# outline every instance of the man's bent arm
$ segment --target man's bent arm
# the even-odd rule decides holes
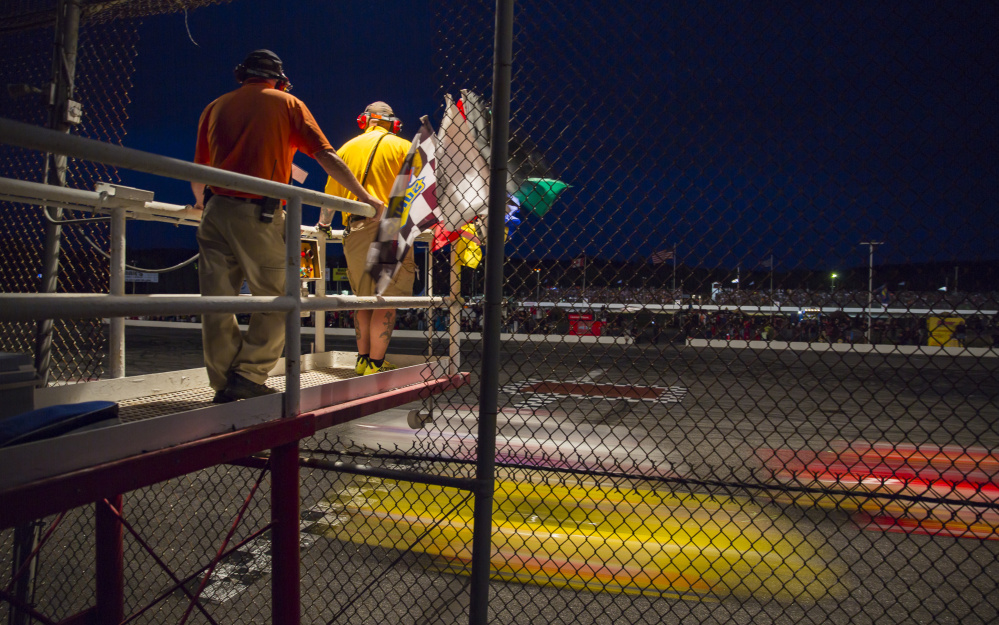
[[[195,200],[194,208],[201,210],[204,208],[204,194],[206,185],[202,183],[192,182],[191,185]]]

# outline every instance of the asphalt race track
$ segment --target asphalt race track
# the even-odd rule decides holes
[[[508,342],[503,352],[497,439],[498,479],[547,484],[622,485],[664,492],[707,492],[720,501],[737,502],[806,537],[809,544],[836,553],[830,569],[842,576],[846,596],[787,604],[763,598],[711,595],[697,599],[629,594],[625,592],[576,590],[550,583],[494,582],[491,610],[494,622],[601,622],[611,616],[633,622],[796,622],[802,619],[845,623],[918,620],[988,622],[996,617],[999,541],[964,538],[927,530],[929,523],[907,532],[903,522],[887,527],[872,522],[871,501],[804,494],[792,487],[817,485],[798,474],[781,476],[765,461],[768,450],[821,450],[858,441],[924,448],[993,450],[999,447],[999,359],[690,348],[677,345],[592,345]],[[418,548],[408,553],[314,529],[330,520],[330,501],[363,485],[363,478],[303,469],[303,600],[305,621],[363,622],[387,618],[429,623],[461,621],[467,606],[467,576],[449,573],[438,560]],[[470,386],[437,401],[429,424],[416,433],[405,422],[415,404],[347,424],[303,444],[303,450],[351,449],[371,463],[400,468],[441,469],[467,476],[474,456],[478,378]],[[129,375],[200,366],[199,332],[130,327],[126,338]],[[264,547],[250,545],[226,578],[215,576],[206,591],[228,608],[252,611],[255,594],[266,593],[266,559],[252,555]],[[421,339],[394,339],[392,351],[416,354],[426,350]],[[462,370],[477,371],[477,344],[464,344]],[[352,351],[352,337],[327,336],[328,349]],[[414,458],[449,459],[435,464]],[[335,600],[323,593],[339,587]]]

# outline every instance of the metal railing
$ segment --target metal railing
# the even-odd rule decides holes
[[[301,205],[307,204],[371,217],[373,210],[366,205],[312,191],[89,140],[7,120],[0,120],[0,142],[152,173],[286,200],[286,286],[284,296],[251,296],[215,297],[180,295],[125,295],[122,290],[124,270],[123,242],[119,242],[112,260],[112,290],[111,294],[0,293],[0,321],[102,317],[121,318],[127,315],[224,312],[234,313],[285,312],[285,389],[281,401],[282,420],[293,426],[273,442],[269,462],[272,489],[271,524],[273,590],[272,612],[276,621],[296,622],[300,619],[299,524],[299,439],[315,433],[317,425],[336,423],[338,406],[313,412],[301,425],[301,335],[301,312],[310,311],[373,309],[391,307],[426,307],[444,302],[445,298],[423,297],[364,297],[330,296],[302,298],[300,283]],[[98,558],[98,614],[109,610],[112,620],[120,620],[122,605],[117,592],[121,579],[121,533],[127,523],[121,513],[121,498],[117,495],[97,504],[97,549],[110,552]],[[51,203],[69,202],[79,205],[108,200],[101,193],[59,189],[46,196]],[[36,194],[40,189],[28,183],[6,181],[2,192],[20,200],[27,191]],[[125,205],[111,206],[114,235],[124,237]],[[480,479],[455,482],[480,495],[491,492],[491,482]],[[412,391],[398,395],[396,402],[413,400],[420,396]],[[367,413],[359,407],[346,408],[352,419]],[[207,453],[194,464],[222,462]],[[174,212],[168,206],[142,206],[145,210]],[[16,597],[5,597],[22,609],[30,609]],[[170,475],[181,475],[178,468],[173,467]],[[488,583],[488,555],[484,578]]]
[[[207,184],[286,200],[286,294],[282,297],[124,296],[124,268],[123,243],[114,244],[114,239],[124,237],[124,212],[127,203],[113,200],[103,193],[55,187],[22,181],[4,180],[0,192],[8,199],[43,194],[58,206],[63,201],[79,205],[103,205],[112,211],[112,249],[120,252],[112,256],[112,293],[107,295],[27,294],[0,294],[2,320],[60,319],[106,316],[119,320],[126,315],[222,312],[244,313],[257,312],[287,312],[286,344],[292,346],[287,363],[288,386],[286,414],[296,414],[287,410],[296,404],[300,375],[300,312],[397,307],[425,307],[442,303],[443,299],[428,297],[406,298],[394,297],[360,298],[339,296],[309,298],[303,303],[299,286],[300,258],[300,237],[291,234],[302,231],[301,208],[303,204],[370,217],[375,213],[368,205],[314,191],[74,136],[9,120],[0,119],[0,141],[21,147],[56,153],[178,179]],[[148,213],[193,216],[180,207],[150,202],[138,207]],[[120,340],[124,327],[113,321],[111,351],[119,355],[111,361],[119,364],[123,359],[123,346]]]

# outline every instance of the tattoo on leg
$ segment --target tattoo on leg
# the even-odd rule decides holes
[[[384,328],[380,336],[383,338],[390,339],[392,335],[394,328],[396,315],[394,311],[384,317]]]

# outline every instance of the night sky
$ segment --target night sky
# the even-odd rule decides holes
[[[778,269],[865,266],[864,240],[884,240],[877,261],[894,263],[996,259],[999,102],[995,4],[980,2],[730,2],[722,6],[693,1],[642,2],[557,5],[517,2],[512,126],[516,137],[534,144],[558,177],[573,185],[546,217],[528,217],[507,246],[508,255],[633,259],[675,245],[682,264],[752,268],[773,254]],[[250,50],[266,46],[281,55],[297,96],[307,102],[335,148],[356,132],[354,117],[373,99],[387,100],[406,123],[402,135],[411,136],[420,115],[430,114],[435,126],[440,122],[440,94],[466,86],[489,95],[492,3],[437,6],[427,2],[387,3],[374,12],[368,3],[238,1],[194,11],[187,17],[196,46],[188,38],[182,14],[147,19],[142,31],[125,145],[190,160],[198,115],[210,100],[235,86],[230,70]],[[193,231],[133,224],[138,246],[194,246]],[[125,173],[127,183],[156,190],[159,201],[190,202],[186,186]],[[325,177],[312,160],[300,155],[295,161],[311,172],[306,187],[322,189]]]
[[[419,116],[436,112],[435,86],[430,79],[430,17],[422,3],[389,3],[374,11],[368,2],[278,2],[262,0],[238,0],[230,4],[197,9],[188,13],[189,38],[183,13],[147,18],[141,28],[125,146],[188,160],[193,158],[198,118],[207,103],[238,86],[231,70],[253,49],[268,48],[280,55],[293,86],[292,93],[307,104],[335,149],[359,131],[355,119],[371,101],[385,100],[405,122],[402,133],[408,139],[419,125]],[[169,228],[160,224],[129,222],[129,244],[138,247],[196,247],[193,228]],[[155,190],[158,201],[181,204],[193,201],[188,183],[121,170],[124,184]],[[314,160],[300,153],[294,161],[310,173],[304,186],[320,191],[325,185],[326,175]],[[313,225],[319,210],[306,207],[304,223]]]

